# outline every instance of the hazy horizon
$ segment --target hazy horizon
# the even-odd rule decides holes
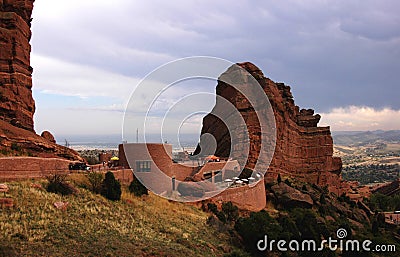
[[[103,145],[117,145],[124,142],[121,134],[110,134],[106,135],[55,135],[56,140],[58,144],[64,145],[66,139],[70,145],[94,145],[98,144]],[[158,134],[148,134],[145,142],[156,143],[161,143],[166,141],[174,146],[178,146],[178,140],[175,134],[166,134],[162,141]],[[193,133],[191,134],[181,134],[179,139],[182,146],[186,147],[191,146],[196,146],[199,140],[199,134]],[[370,132],[372,133],[381,132],[400,131],[400,130],[376,130],[374,131],[332,131],[332,136],[345,135],[354,135],[354,134]],[[128,142],[129,143],[135,143],[133,142]]]

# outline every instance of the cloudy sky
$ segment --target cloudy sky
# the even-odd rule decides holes
[[[159,66],[176,59],[191,56],[214,56],[234,62],[251,61],[263,70],[266,76],[278,82],[284,82],[292,87],[296,103],[302,108],[313,108],[324,117],[320,125],[331,125],[333,130],[355,130],[400,129],[400,2],[395,0],[363,0],[343,1],[339,0],[275,1],[211,1],[205,0],[197,1],[71,0],[36,0],[33,14],[32,63],[34,70],[34,96],[37,107],[35,122],[37,132],[47,129],[57,135],[80,134],[117,134],[121,132],[123,111],[131,93],[141,79]],[[207,83],[200,90],[212,92],[215,84]],[[199,122],[202,117],[191,117],[192,122]]]

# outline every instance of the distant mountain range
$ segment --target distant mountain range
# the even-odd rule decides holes
[[[355,146],[361,146],[373,143],[383,142],[387,142],[400,143],[400,130],[392,130],[388,131],[379,130],[375,131],[336,131],[332,132],[333,140],[336,145]]]

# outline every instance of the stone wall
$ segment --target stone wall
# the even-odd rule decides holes
[[[70,161],[64,159],[54,158],[47,158],[25,157],[10,157],[8,158],[0,158],[0,181],[22,180],[26,179],[37,178],[43,178],[52,174],[57,174],[61,173],[66,174],[70,172],[68,166],[70,163]]]

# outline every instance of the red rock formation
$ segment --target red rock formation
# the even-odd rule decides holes
[[[294,103],[293,97],[289,87],[282,83],[276,83],[264,76],[261,70],[251,63],[242,63],[238,65],[248,71],[257,81],[269,99],[274,113],[276,126],[276,146],[273,158],[266,174],[266,179],[276,179],[277,175],[297,177],[298,179],[323,186],[327,185],[332,192],[340,193],[341,181],[340,175],[342,163],[340,158],[333,157],[333,142],[329,127],[316,127],[321,117],[315,114],[313,110],[301,110]],[[261,133],[260,124],[254,109],[246,98],[233,87],[223,82],[219,81],[216,89],[217,95],[226,99],[238,109],[246,124],[249,140],[249,154],[247,160],[241,160],[239,154],[235,154],[236,146],[231,144],[244,136],[245,131],[238,129],[229,131],[220,119],[210,114],[205,117],[203,121],[202,134],[209,133],[213,135],[217,142],[216,156],[228,157],[232,146],[234,156],[248,168],[253,169],[258,159],[261,149]],[[246,77],[247,75],[233,66],[225,73],[230,73]],[[241,83],[247,83],[244,78]],[[195,153],[200,153],[199,147]],[[218,102],[214,109],[218,108]],[[246,85],[250,87],[256,85]]]
[[[42,138],[34,133],[33,117],[35,110],[35,103],[32,96],[32,73],[33,69],[30,65],[30,57],[31,47],[29,42],[31,37],[31,17],[34,0],[0,0],[0,151],[0,155],[26,155],[44,157],[60,157],[75,160],[83,160],[75,151],[55,144],[54,138],[50,133],[45,132]]]
[[[56,141],[53,135],[48,131],[44,131],[41,133],[41,137],[42,137],[49,141],[53,143],[56,143]]]
[[[4,120],[18,127],[33,131],[33,116],[35,109],[35,104],[32,95],[32,73],[33,69],[30,65],[30,55],[31,47],[29,42],[31,37],[30,24],[34,0],[0,0],[0,94],[0,119]]]
[[[71,160],[85,161],[75,151],[69,148],[62,146],[56,144],[30,131],[21,128],[15,127],[8,123],[0,120],[0,155],[11,156],[16,156],[14,155],[23,156],[31,156],[49,158],[59,157]],[[1,157],[0,159],[0,166],[1,164]]]

